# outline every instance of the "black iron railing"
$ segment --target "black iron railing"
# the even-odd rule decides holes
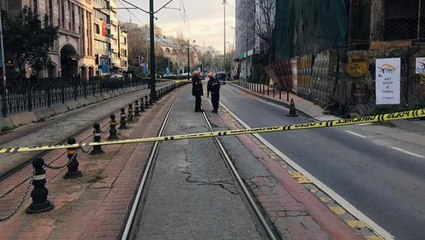
[[[32,80],[34,79],[26,79],[22,81],[8,81],[5,88],[1,87],[1,95],[0,102],[1,112],[4,117],[14,113],[26,111],[31,111],[38,108],[49,107],[55,104],[65,103],[69,101],[74,101],[80,98],[88,98],[97,96],[102,94],[120,90],[131,87],[139,87],[148,85],[148,80],[136,77],[129,78],[127,75],[120,79],[112,79],[109,77],[94,77],[87,81],[83,81],[79,79],[53,78]]]

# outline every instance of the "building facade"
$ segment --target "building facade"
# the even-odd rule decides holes
[[[95,70],[97,76],[106,75],[111,72],[111,58],[112,54],[111,43],[111,31],[110,8],[110,4],[109,0],[93,0],[94,22],[94,36],[95,48],[94,46],[96,62]]]
[[[128,59],[127,38],[125,33],[120,34],[118,21],[117,0],[0,0],[0,4],[1,8],[7,11],[9,16],[14,16],[27,5],[41,16],[47,15],[51,24],[59,28],[58,38],[50,49],[48,63],[42,70],[37,72],[39,78],[55,77],[74,78],[79,77],[84,80],[88,80],[91,77],[109,74],[115,70],[122,68],[122,64],[127,69]],[[33,74],[27,71],[28,75]]]
[[[252,74],[253,60],[253,56],[262,53],[266,53],[268,48],[268,44],[264,39],[271,36],[271,32],[273,31],[275,16],[276,0],[236,0],[235,17],[236,15],[236,41],[235,58],[239,63],[239,77],[245,79]],[[263,39],[259,37],[263,35]]]
[[[128,32],[124,31],[120,26],[118,30],[119,36],[118,35],[119,41],[118,40],[119,55],[118,53],[119,60],[119,66],[123,72],[128,70],[128,42],[127,33]]]
[[[59,37],[55,42],[49,53],[49,59],[46,67],[41,71],[37,73],[39,78],[48,77],[63,77],[68,78],[80,76],[82,79],[86,79],[90,76],[94,76],[94,71],[95,63],[94,59],[92,30],[93,12],[91,0],[5,0],[4,5],[9,14],[13,16],[25,6],[30,7],[41,16],[47,15],[51,24],[59,28]]]
[[[236,21],[236,25],[235,29],[236,33],[236,41],[235,58],[239,63],[239,77],[242,79],[247,79],[248,76],[251,75],[252,57],[255,51],[256,39],[254,22],[249,20],[248,16],[250,12],[253,12],[253,7],[255,8],[254,0],[236,0],[236,8],[235,13]]]
[[[420,63],[425,56],[425,0],[353,0],[337,1],[329,0],[315,1],[277,0],[276,25],[274,33],[274,49],[275,63],[267,67],[269,75],[278,85],[312,101],[334,114],[344,116],[357,116],[377,113],[390,108],[395,111],[423,107],[425,102],[425,80]],[[399,74],[393,85],[398,86],[399,90],[393,92],[393,97],[398,100],[394,103],[384,103],[378,101],[378,96],[384,92],[379,90],[379,72],[377,68],[378,60],[395,58],[400,61]]]

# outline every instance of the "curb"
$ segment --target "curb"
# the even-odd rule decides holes
[[[261,94],[256,93],[241,86],[237,85],[233,83],[228,83],[235,87],[248,93],[256,96],[266,101],[274,103],[278,105],[281,105],[289,109],[290,105],[291,104],[287,103],[271,98],[264,96]],[[296,109],[298,113],[305,116],[318,120],[318,119],[299,109]]]

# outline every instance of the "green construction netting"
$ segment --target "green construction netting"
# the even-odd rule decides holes
[[[287,58],[308,54],[314,54],[327,49],[338,48],[346,45],[348,36],[348,18],[346,4],[344,0],[276,0],[276,5],[277,9],[276,16],[276,25],[273,40],[275,44],[275,59],[278,61]]]

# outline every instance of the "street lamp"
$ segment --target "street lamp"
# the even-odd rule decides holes
[[[188,71],[187,69],[187,80],[190,81],[190,73],[189,75],[190,69],[190,39],[188,39],[187,42],[188,46],[187,47],[187,58],[188,62],[187,65],[188,63],[187,67]],[[193,40],[194,43],[197,41]],[[181,46],[184,47],[184,45]]]

